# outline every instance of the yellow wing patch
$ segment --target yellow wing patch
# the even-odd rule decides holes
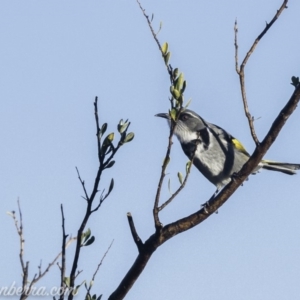
[[[235,148],[241,152],[248,156],[250,156],[249,154],[245,148],[237,139],[233,138],[231,140]]]

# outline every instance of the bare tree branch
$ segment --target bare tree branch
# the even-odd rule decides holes
[[[10,214],[13,219],[19,236],[20,242],[20,251],[19,255],[22,271],[22,278],[23,276],[22,285],[22,291],[20,299],[23,300],[27,299],[30,294],[35,283],[39,281],[50,269],[56,262],[62,253],[61,251],[53,260],[49,263],[46,269],[42,272],[42,263],[41,261],[38,267],[38,273],[33,276],[32,280],[28,281],[29,271],[29,261],[24,262],[24,249],[25,243],[23,231],[23,224],[22,213],[19,198],[18,201],[18,206],[20,222],[20,226],[14,212],[14,211]],[[70,238],[68,242],[64,245],[66,249],[76,238]]]
[[[99,114],[98,116],[98,104],[97,106],[98,101],[98,97],[95,97],[94,106],[94,110],[96,126],[97,145],[98,151],[98,159],[100,164],[102,164],[103,161],[101,153],[101,141],[99,137],[100,135]]]
[[[156,249],[168,240],[178,234],[190,229],[206,220],[209,216],[218,210],[229,198],[235,191],[252,172],[276,139],[286,121],[296,108],[300,100],[300,84],[296,88],[286,105],[281,111],[273,123],[268,133],[265,137],[263,141],[259,143],[254,130],[252,117],[247,115],[249,122],[252,136],[256,144],[256,148],[253,154],[237,175],[233,179],[216,197],[209,200],[208,205],[202,208],[198,211],[186,217],[164,226],[159,221],[158,215],[159,209],[158,205],[161,188],[164,177],[165,169],[169,161],[170,153],[172,142],[171,138],[175,128],[171,126],[168,146],[157,190],[153,212],[154,216],[156,229],[155,233],[148,238],[139,249],[138,255],[135,261],[115,291],[110,295],[109,300],[119,300],[124,298],[144,269],[147,263]],[[284,4],[267,27],[259,36],[257,40],[250,49],[239,71],[238,64],[237,24],[235,27],[236,70],[240,76],[241,82],[241,88],[244,89],[243,98],[245,106],[248,110],[244,81],[244,68],[248,59],[253,52],[258,42],[272,25],[286,6],[287,1],[284,1]],[[148,17],[138,0],[137,1],[147,20],[151,29],[151,24]],[[133,237],[135,241],[139,239],[139,236]],[[136,234],[133,231],[133,236]]]
[[[99,270],[104,260],[110,249],[111,248],[114,241],[113,239],[112,241],[108,248],[102,257],[100,262],[97,267],[92,277],[92,278],[91,282],[95,282],[94,281]],[[92,296],[90,294],[91,289],[93,284],[90,284],[88,288],[87,287],[87,291],[85,299],[88,299],[88,296]]]
[[[273,123],[268,133],[260,145],[255,150],[253,154],[236,177],[214,198],[210,200],[207,206],[192,214],[175,222],[169,224],[161,228],[160,232],[156,232],[145,241],[142,252],[139,253],[134,263],[117,288],[110,296],[108,300],[118,300],[123,299],[135,282],[144,269],[147,263],[156,249],[168,240],[176,235],[192,228],[198,225],[207,219],[212,214],[220,208],[251,173],[266,153],[277,137],[287,120],[296,108],[300,100],[300,85],[298,85],[287,104],[285,106],[281,111]]]
[[[161,172],[159,181],[155,198],[153,212],[154,222],[156,230],[159,230],[162,226],[162,225],[159,219],[159,203],[160,195],[164,178],[165,178],[165,171],[168,164],[170,160],[170,156],[172,144],[173,144],[172,139],[173,133],[174,135],[175,123],[174,125],[172,121],[171,128],[168,143],[167,151],[165,157],[162,167],[162,171]]]
[[[158,211],[159,211],[163,210],[166,206],[172,202],[174,198],[178,195],[185,186],[189,176],[191,168],[193,164],[194,159],[197,148],[196,146],[194,152],[190,161],[190,164],[187,170],[187,172],[184,180],[180,186],[172,196],[165,202],[159,207],[158,206]],[[196,140],[195,143],[197,143],[200,141]]]
[[[64,295],[65,285],[64,281],[66,268],[66,257],[65,253],[66,247],[66,242],[67,236],[65,233],[65,220],[63,208],[63,206],[61,203],[61,208],[62,226],[62,250],[61,267],[60,269],[61,275],[60,292],[61,290],[60,298],[58,299],[62,300],[64,299]],[[79,176],[79,171],[78,174]]]
[[[238,64],[238,47],[237,36],[238,32],[237,21],[236,19],[234,28],[235,38],[235,65],[236,71],[239,76],[240,81],[240,85],[245,114],[248,120],[249,125],[250,129],[251,135],[257,147],[259,145],[259,141],[255,132],[253,121],[253,118],[250,113],[247,100],[245,85],[245,74],[244,70],[247,63],[250,57],[254,51],[257,45],[262,38],[267,32],[279,17],[283,11],[287,6],[288,0],[284,0],[281,6],[273,18],[270,23],[267,23],[265,28],[259,35],[255,40],[250,49],[247,53],[239,69]]]
[[[171,120],[170,132],[169,136],[167,149],[162,168],[160,176],[156,194],[154,203],[153,212],[154,224],[157,231],[161,229],[162,225],[159,219],[159,211],[161,210],[174,199],[175,195],[172,199],[170,199],[164,204],[160,208],[159,205],[160,195],[162,186],[165,176],[165,172],[168,164],[170,160],[170,156],[172,144],[173,144],[172,139],[176,125],[176,121]],[[148,15],[146,13],[139,0],[136,0],[143,14],[147,21],[148,25],[153,37],[156,42],[163,57],[164,57],[165,53],[164,53],[156,34],[155,33]],[[165,61],[172,86],[175,86],[175,81],[177,76],[174,76],[172,66]],[[178,109],[177,118],[183,109],[181,103]],[[174,107],[173,102],[174,98],[172,97],[170,100],[172,110]],[[176,195],[182,190],[185,184],[176,192]]]
[[[161,27],[160,27],[158,32],[156,33],[155,33],[153,28],[151,24],[151,21],[149,17],[146,13],[144,8],[142,6],[139,0],[136,0],[143,14],[147,21],[149,27],[154,39],[157,44],[159,49],[163,56],[164,56],[164,54],[160,43],[157,37],[157,35],[161,29]],[[171,65],[170,64],[166,64],[167,70],[170,76],[170,79],[172,83],[173,74],[173,70]]]
[[[75,252],[72,266],[70,274],[70,283],[68,287],[70,290],[74,290],[76,277],[80,274],[81,270],[76,273],[77,269],[82,245],[81,242],[81,238],[88,221],[92,214],[98,210],[103,202],[109,195],[113,188],[114,182],[112,178],[107,194],[103,197],[101,193],[99,202],[97,206],[93,209],[93,204],[96,197],[99,191],[98,189],[100,184],[101,177],[104,170],[112,165],[112,160],[117,152],[123,144],[127,142],[126,137],[127,131],[130,125],[130,121],[123,131],[119,131],[121,135],[118,143],[116,147],[112,144],[113,134],[108,135],[106,139],[101,144],[101,138],[106,129],[106,122],[105,124],[105,130],[100,128],[99,116],[98,111],[98,99],[96,96],[94,103],[94,110],[96,126],[96,132],[99,164],[97,173],[95,179],[93,188],[89,197],[87,191],[86,191],[84,182],[81,178],[77,169],[79,179],[83,187],[85,194],[87,202],[86,210],[83,219],[79,228],[77,232],[77,240]],[[68,300],[72,300],[74,296],[71,292],[68,297]],[[108,139],[110,135],[112,138]]]
[[[133,220],[132,216],[130,212],[127,213],[127,217],[129,224],[130,228],[133,239],[137,247],[139,252],[141,252],[144,245],[141,239],[137,233]]]
[[[85,194],[85,197],[82,197],[87,201],[89,201],[89,199],[85,186],[85,182],[81,179],[79,171],[77,167],[76,166],[76,170],[77,172],[78,178],[81,184]]]

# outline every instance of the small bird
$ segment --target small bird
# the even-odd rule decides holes
[[[180,113],[175,129],[174,133],[177,137],[186,156],[191,160],[194,154],[193,165],[212,183],[216,186],[216,190],[212,198],[214,198],[222,188],[230,182],[233,175],[240,171],[243,166],[248,160],[250,156],[242,144],[230,134],[220,127],[206,121],[192,110],[186,109]],[[300,164],[285,163],[267,160],[262,160],[258,165],[253,172],[254,175],[261,168],[269,170],[276,171],[291,175],[296,174],[296,170],[300,169]],[[171,120],[168,113],[160,113],[155,116],[167,119],[169,126]]]

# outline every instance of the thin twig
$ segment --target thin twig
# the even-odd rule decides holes
[[[22,214],[20,204],[20,202],[18,198],[17,202],[19,214],[20,224],[20,226],[18,226],[18,222],[16,218],[15,217],[15,213],[14,216],[15,224],[17,231],[19,235],[20,241],[20,251],[19,255],[22,268],[23,274],[26,269],[26,266],[25,266],[23,257],[24,253],[24,245],[25,241],[23,235],[23,227]]]
[[[143,14],[147,21],[152,34],[158,46],[159,49],[163,54],[162,49],[162,48],[158,39],[157,38],[157,33],[156,35],[151,24],[151,22],[149,16],[146,14],[145,9],[144,9],[139,1],[140,0],[136,0]]]
[[[238,32],[237,21],[235,21],[234,31],[235,35],[235,65],[237,74],[239,75],[241,91],[245,114],[248,120],[249,125],[251,134],[254,141],[257,147],[261,144],[260,143],[255,132],[254,123],[254,119],[251,115],[249,109],[247,99],[245,85],[245,74],[244,70],[247,63],[250,57],[254,51],[257,45],[262,38],[267,32],[279,17],[283,11],[287,6],[288,0],[284,0],[283,3],[273,18],[270,23],[267,23],[265,29],[261,32],[252,45],[250,49],[247,53],[242,63],[238,69],[238,47],[237,36]]]
[[[130,212],[128,212],[127,215],[127,217],[131,232],[133,239],[137,247],[139,252],[141,252],[143,248],[144,245],[142,241],[137,233],[132,216]]]
[[[98,154],[98,158],[100,165],[103,163],[103,159],[101,153],[101,141],[99,137],[100,131],[99,119],[98,110],[98,97],[95,97],[94,106],[94,110],[96,125],[96,130],[97,142]]]
[[[76,170],[77,172],[78,178],[83,188],[85,195],[85,197],[82,197],[87,201],[89,201],[89,197],[85,187],[85,183],[81,178],[78,168],[76,166]]]
[[[159,215],[158,215],[160,210],[158,206],[159,204],[160,195],[162,186],[165,176],[165,171],[168,164],[170,160],[170,156],[172,144],[173,144],[172,139],[176,125],[176,122],[171,121],[170,131],[168,144],[166,153],[165,158],[163,163],[160,177],[158,185],[155,199],[154,203],[153,214],[156,231],[159,231],[162,227],[162,225],[159,219]],[[136,0],[143,14],[147,21],[150,30],[153,36],[153,37],[157,44],[161,52],[163,57],[164,57],[164,52],[163,54],[162,48],[155,33],[148,15],[146,13],[139,0]],[[175,79],[176,79],[173,75],[173,69],[171,65],[170,64],[166,64],[168,73],[170,77],[171,84],[175,86]],[[173,96],[171,100],[170,99],[171,105],[171,109],[173,109],[174,108],[173,103]],[[178,111],[178,116],[179,116],[182,110],[182,103]],[[181,188],[176,195],[180,192],[182,188]]]
[[[288,0],[284,0],[281,6],[277,11],[270,23],[266,23],[266,27],[265,28],[259,35],[256,39],[248,52],[245,57],[241,65],[241,67],[243,70],[245,66],[252,53],[253,53],[258,43],[271,27],[279,17],[283,11],[283,10],[287,8],[287,6]]]
[[[162,225],[159,219],[159,202],[162,186],[165,176],[165,171],[170,160],[170,156],[172,144],[173,144],[172,139],[174,132],[176,124],[176,123],[171,122],[170,134],[169,136],[167,149],[164,161],[162,167],[161,173],[158,185],[155,199],[154,203],[153,214],[155,226],[156,230],[160,230],[162,227]]]
[[[65,285],[64,281],[66,268],[66,257],[65,253],[66,247],[66,240],[67,236],[65,233],[65,219],[64,215],[63,206],[61,203],[61,208],[62,226],[62,255],[60,273],[61,271],[61,282],[60,287],[61,291],[60,298],[58,299],[62,300],[64,299],[64,295]]]
[[[111,248],[114,241],[113,239],[112,241],[108,248],[102,257],[100,262],[97,267],[92,277],[92,280],[90,281],[94,282],[96,276],[104,260],[110,249]],[[87,294],[85,295],[90,295],[90,290],[91,292],[92,285],[90,284],[87,290]]]
[[[109,145],[110,149],[107,148],[108,152],[102,151],[100,138],[99,137],[100,130],[98,110],[98,99],[96,96],[94,104],[94,110],[95,118],[97,133],[97,139],[98,153],[99,165],[97,173],[95,179],[93,189],[89,197],[85,189],[84,183],[79,176],[80,181],[84,189],[87,201],[87,205],[84,217],[78,230],[77,233],[78,240],[77,240],[75,252],[71,270],[70,275],[70,281],[69,288],[72,289],[75,287],[75,280],[78,275],[78,271],[76,276],[76,274],[81,248],[81,243],[80,239],[90,217],[94,212],[98,210],[105,199],[108,195],[107,194],[104,198],[100,197],[100,201],[96,208],[92,209],[93,201],[94,203],[95,198],[99,191],[98,189],[100,182],[102,174],[106,167],[123,144],[122,135],[116,148],[113,144]],[[74,296],[71,292],[68,297],[68,300],[72,300]],[[124,130],[124,134],[125,136],[129,126]],[[109,154],[109,157],[105,160],[105,156]]]
[[[57,256],[56,256],[52,262],[48,264],[47,268],[43,271],[42,270],[42,260],[40,263],[38,267],[38,273],[33,276],[32,280],[28,281],[29,271],[29,262],[28,260],[25,264],[24,259],[24,248],[25,242],[23,232],[23,224],[22,213],[19,198],[18,201],[18,206],[20,222],[20,225],[18,225],[18,221],[15,215],[15,214],[14,210],[11,215],[13,219],[19,236],[20,242],[20,251],[19,256],[21,264],[22,270],[22,278],[23,276],[22,285],[22,293],[20,299],[23,300],[27,299],[30,294],[35,283],[41,279],[50,269],[56,262],[62,253],[61,251]],[[67,248],[76,238],[71,239],[65,244],[65,248]]]
[[[238,65],[238,49],[237,34],[238,32],[237,21],[236,19],[234,28],[235,34],[235,60],[236,72],[237,72],[239,76],[242,99],[244,107],[244,111],[247,118],[251,134],[252,137],[257,147],[260,143],[257,137],[254,126],[253,118],[250,113],[247,100],[245,85],[245,82],[244,65],[239,68]]]
[[[106,195],[106,196],[103,200],[103,195],[104,191],[103,190],[100,196],[99,204],[90,212],[93,213],[98,210],[101,206],[103,202],[108,195]]]
[[[76,275],[75,278],[75,279],[84,271],[82,270],[78,270]]]
[[[20,299],[23,300],[27,298],[28,296],[28,290],[27,286],[28,284],[29,262],[28,260],[25,264],[24,259],[24,250],[25,242],[23,234],[23,226],[22,213],[19,200],[18,198],[17,202],[19,214],[20,225],[18,225],[18,222],[14,212],[12,212],[12,216],[14,220],[15,226],[19,235],[20,247],[19,257],[23,274],[22,275],[23,278],[22,283],[22,293]]]
[[[154,39],[156,42],[160,51],[164,57],[164,54],[162,50],[162,48],[159,41],[157,37],[157,35],[161,29],[161,26],[157,34],[155,33],[153,28],[151,24],[151,21],[148,15],[146,14],[145,9],[144,9],[139,1],[140,0],[136,0],[143,14],[147,21],[149,27]],[[173,70],[171,65],[170,64],[166,64],[167,69],[170,76],[171,82],[172,80],[172,74],[173,74],[172,70]]]
[[[58,259],[62,254],[62,252],[60,252],[53,260],[52,262],[48,264],[47,268],[38,276],[32,280],[30,286],[30,290],[36,282],[40,280],[50,269],[56,262]],[[67,248],[71,243],[77,239],[75,236],[74,238],[70,238],[66,244],[65,245],[65,249],[67,249]]]
[[[235,39],[234,37],[235,54],[235,67],[237,74],[240,74],[239,64],[238,55],[238,45],[237,38],[238,32],[237,19],[235,20],[234,31],[234,35]]]
[[[174,198],[178,195],[185,186],[189,176],[191,168],[192,168],[193,163],[195,155],[197,148],[197,144],[194,151],[194,152],[190,161],[190,165],[187,171],[187,173],[183,182],[173,195],[165,202],[159,207],[158,206],[158,211],[160,211],[164,209],[167,205],[171,203]]]

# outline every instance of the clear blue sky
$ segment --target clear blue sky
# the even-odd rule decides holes
[[[82,272],[77,281],[90,279],[97,265],[113,238],[114,243],[96,279],[94,290],[97,294],[104,293],[104,300],[115,289],[135,259],[138,250],[132,240],[126,217],[128,210],[132,213],[139,234],[144,241],[154,230],[152,211],[154,197],[167,142],[168,128],[165,122],[153,116],[169,109],[169,79],[159,52],[143,16],[134,0],[104,1],[26,1],[2,0],[0,14],[0,95],[1,101],[0,212],[2,244],[0,251],[0,286],[22,281],[18,257],[18,238],[12,219],[6,215],[6,211],[16,210],[18,197],[22,206],[26,244],[25,259],[30,261],[30,277],[32,278],[41,259],[45,268],[61,248],[60,203],[64,204],[67,232],[74,236],[84,213],[85,202],[81,197],[83,193],[74,168],[78,167],[89,191],[92,187],[97,167],[97,155],[93,109],[94,96],[99,96],[100,121],[109,123],[108,132],[115,131],[118,120],[129,118],[132,123],[130,129],[136,133],[133,142],[123,147],[117,156],[115,166],[106,172],[100,187],[106,189],[112,176],[116,187],[99,212],[93,216],[88,226],[96,236],[94,246],[83,249],[79,267]],[[299,299],[300,279],[300,174],[293,176],[264,171],[246,182],[219,211],[200,226],[176,237],[159,248],[126,298],[130,300],[174,299],[207,300],[223,299],[264,300]],[[171,64],[184,72],[188,86],[184,97],[193,99],[190,107],[207,120],[220,125],[242,141],[250,152],[255,149],[243,111],[238,79],[234,66],[234,20],[238,18],[240,61],[268,20],[269,22],[283,1],[234,1],[155,1],[145,0],[141,2],[150,16],[154,12],[153,26],[157,29],[161,20],[164,26],[158,36],[161,42],[168,41],[172,53]],[[255,125],[259,139],[264,137],[272,122],[294,91],[289,81],[292,75],[300,76],[299,1],[291,0],[282,16],[257,47],[246,68],[246,85],[250,111],[257,120]],[[215,188],[194,168],[186,188],[174,202],[161,213],[161,221],[165,224],[192,213],[211,196]],[[299,124],[300,111],[296,109],[266,157],[281,161],[300,163],[299,150],[300,145]],[[178,185],[177,172],[185,170],[186,158],[175,139],[169,172],[173,192]],[[59,285],[59,272],[56,265],[43,281],[36,285],[50,287]],[[68,249],[68,273],[74,245]],[[168,199],[168,189],[165,184],[163,198]]]

